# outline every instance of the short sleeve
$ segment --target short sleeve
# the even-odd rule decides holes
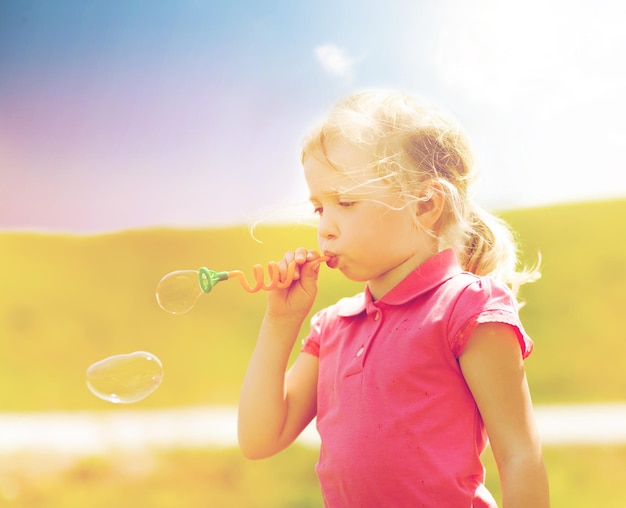
[[[311,318],[309,335],[303,341],[303,345],[301,351],[310,354],[319,358],[321,348],[322,338],[328,330],[335,327],[339,318],[353,316],[363,312],[365,305],[365,294],[362,292],[351,297],[342,298],[336,303],[319,311]]]
[[[523,358],[529,357],[533,349],[533,342],[525,331],[519,317],[517,301],[511,291],[505,286],[488,277],[476,279],[463,290],[456,301],[449,318],[448,327],[450,347],[456,358],[460,357],[475,329],[478,324],[495,322],[509,324],[514,330],[517,336]]]
[[[301,351],[312,355],[319,358],[320,346],[320,339],[326,310],[322,310],[314,315],[311,320],[311,323],[309,335],[303,340]]]

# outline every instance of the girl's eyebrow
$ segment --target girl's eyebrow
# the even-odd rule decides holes
[[[343,194],[342,192],[337,189],[332,189],[323,191],[317,195],[311,194],[309,198],[310,201],[319,200],[321,196],[322,197],[335,197],[340,195]]]

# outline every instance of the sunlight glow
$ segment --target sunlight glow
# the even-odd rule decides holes
[[[441,13],[442,29],[439,36],[436,63],[444,81],[466,91],[468,95],[497,104],[501,108],[508,109],[518,98],[536,100],[553,109],[568,106],[579,100],[607,93],[618,93],[626,83],[626,69],[622,64],[626,39],[626,34],[621,27],[623,16],[617,16],[615,10],[626,15],[626,8],[617,2],[603,4],[559,0],[547,3],[540,0],[531,0],[523,3],[501,2],[497,0],[482,0],[478,3],[452,2]]]
[[[457,101],[475,105],[470,119],[473,129],[491,160],[487,161],[484,195],[497,207],[507,207],[509,202],[524,206],[555,202],[623,196],[626,189],[626,175],[616,162],[621,160],[626,138],[626,127],[623,121],[626,109],[623,91],[626,87],[626,32],[621,28],[626,15],[626,4],[615,1],[598,3],[585,0],[567,0],[514,2],[495,0],[480,0],[470,3],[452,0],[440,5],[437,15],[436,48],[432,61],[439,79]]]

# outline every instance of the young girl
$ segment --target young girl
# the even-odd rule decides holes
[[[255,459],[272,455],[289,445],[315,416],[322,446],[317,469],[326,508],[431,507],[496,507],[484,484],[484,469],[479,459],[489,439],[499,471],[504,508],[541,508],[549,506],[548,485],[523,364],[533,347],[519,320],[515,293],[520,284],[537,276],[532,272],[516,272],[516,250],[507,226],[472,203],[467,192],[475,170],[466,139],[455,124],[409,96],[399,93],[368,92],[352,95],[341,101],[305,142],[302,159],[311,201],[319,217],[318,238],[322,254],[301,248],[287,254],[279,264],[283,280],[291,263],[297,264],[294,281],[288,288],[271,290],[258,340],[243,383],[239,411],[239,444],[245,456]],[[365,282],[364,292],[343,300],[313,316],[310,332],[294,365],[287,371],[288,357],[316,297],[318,269],[323,261],[351,280]]]

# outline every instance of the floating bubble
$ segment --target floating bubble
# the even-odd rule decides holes
[[[172,272],[164,276],[159,282],[157,286],[156,295],[157,301],[162,309],[173,314],[180,314],[185,313],[192,309],[200,296],[204,293],[209,293],[218,282],[228,279],[235,271],[227,272],[219,272],[202,267],[198,270],[181,270]]]
[[[122,403],[126,404],[140,401],[148,396],[157,389],[163,379],[163,370],[161,361],[153,354],[141,350],[133,353],[114,355],[94,363],[86,370],[87,386],[93,394],[102,399],[114,403]]]
[[[198,270],[179,270],[166,275],[160,281],[157,286],[156,296],[159,306],[164,310],[173,314],[180,314],[188,312],[195,304],[198,298],[204,293],[199,283],[198,274]]]

